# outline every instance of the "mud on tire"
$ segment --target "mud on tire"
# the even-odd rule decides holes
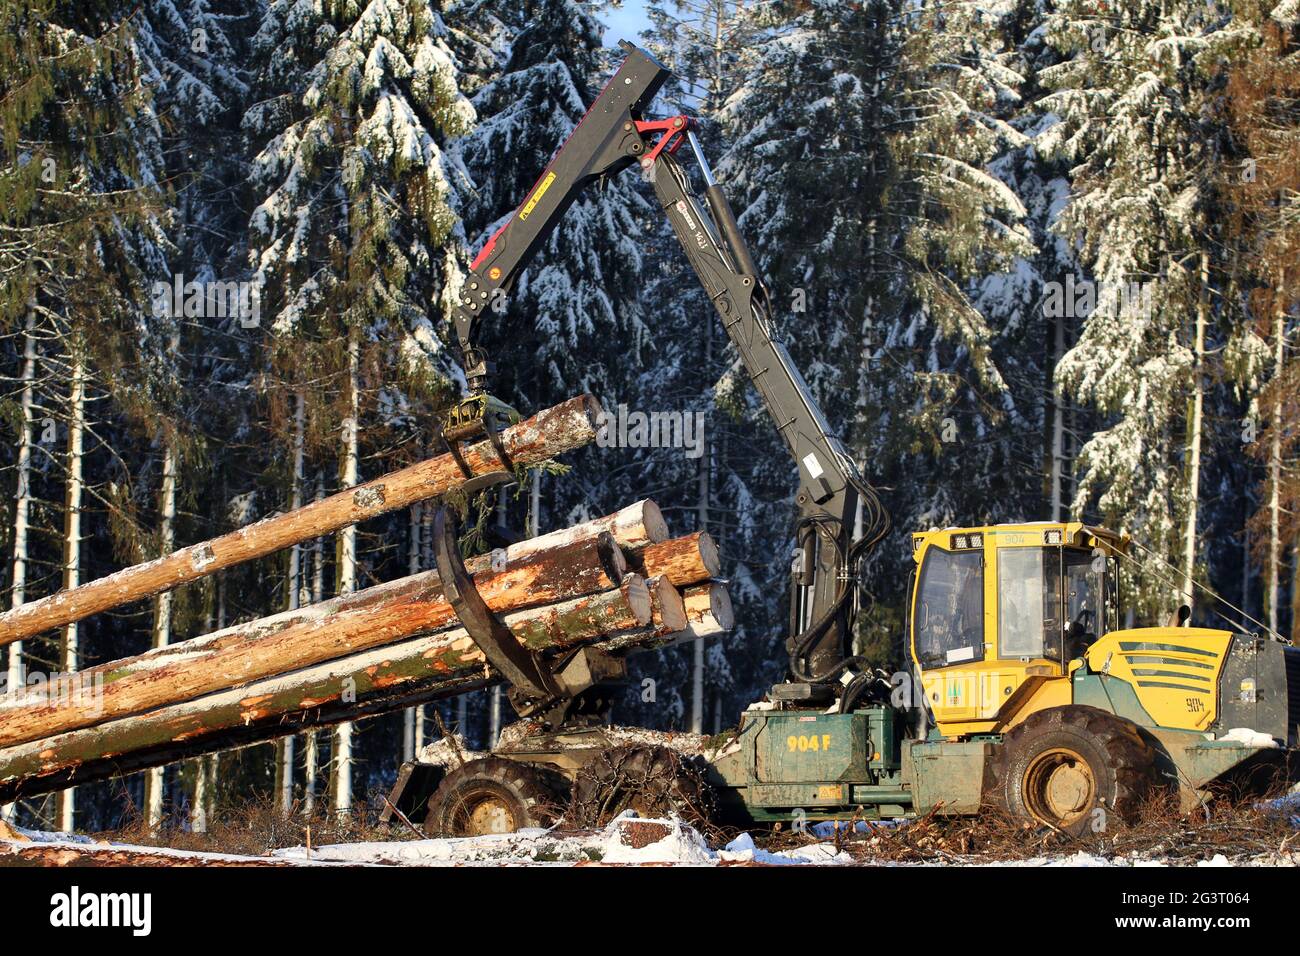
[[[566,822],[575,826],[597,828],[603,826],[626,810],[635,810],[641,817],[662,817],[674,815],[697,827],[710,825],[716,808],[715,794],[705,779],[702,763],[668,747],[648,745],[625,745],[604,750],[576,774]]]
[[[1135,724],[1105,711],[1088,706],[1072,705],[1049,709],[1033,714],[1007,734],[991,761],[985,789],[985,803],[1015,817],[1052,826],[1075,836],[1105,828],[1116,818],[1123,823],[1131,822],[1143,802],[1166,786],[1157,767],[1157,752],[1140,734]]]
[[[550,826],[556,819],[563,804],[565,781],[560,774],[524,763],[495,757],[472,760],[447,774],[429,801],[424,829],[430,836],[457,837],[511,831],[525,828]]]

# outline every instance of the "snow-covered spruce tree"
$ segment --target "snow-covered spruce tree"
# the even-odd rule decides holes
[[[989,440],[994,427],[1024,428],[1023,419],[996,365],[994,331],[971,302],[972,279],[1007,268],[1013,257],[1033,255],[1033,244],[1018,221],[1025,211],[1013,193],[984,166],[1023,137],[1003,119],[1015,103],[1019,76],[1006,65],[999,21],[966,4],[916,10],[883,0],[860,5],[816,2],[765,8],[765,39],[752,49],[753,75],[728,103],[724,118],[736,135],[720,173],[740,194],[741,222],[773,287],[785,336],[832,423],[839,423],[855,455],[870,462],[867,478],[896,489],[889,499],[901,531],[881,551],[871,578],[881,603],[865,638],[875,655],[885,657],[900,615],[905,555],[900,536],[914,525],[991,517],[997,497],[972,477],[999,474],[1007,443]],[[781,466],[768,488],[790,487],[794,469],[774,455]]]
[[[1243,47],[1231,60],[1226,100],[1231,132],[1243,154],[1241,163],[1231,165],[1237,250],[1245,266],[1247,317],[1269,346],[1264,368],[1268,381],[1243,424],[1249,448],[1264,470],[1258,510],[1251,518],[1248,539],[1254,543],[1254,557],[1262,571],[1264,621],[1276,632],[1286,633],[1286,553],[1291,551],[1290,632],[1293,644],[1300,635],[1300,468],[1296,467],[1297,438],[1295,426],[1300,399],[1300,365],[1296,360],[1296,316],[1300,306],[1300,90],[1300,46],[1296,39],[1300,8],[1295,2],[1247,1],[1234,5],[1234,19],[1244,36]],[[1250,595],[1246,587],[1241,604],[1247,608]]]
[[[1080,257],[1092,280],[1061,288],[1066,307],[1083,320],[1079,339],[1057,366],[1058,388],[1108,417],[1106,427],[1093,434],[1080,451],[1081,478],[1073,507],[1076,513],[1093,513],[1129,532],[1178,570],[1167,568],[1138,580],[1136,609],[1150,615],[1189,602],[1197,564],[1202,462],[1207,455],[1206,395],[1229,370],[1216,353],[1249,353],[1258,343],[1222,316],[1217,290],[1224,267],[1216,237],[1217,180],[1225,160],[1221,125],[1211,111],[1219,55],[1235,42],[1233,27],[1217,5],[1123,0],[1102,7],[1089,0],[1061,2],[1044,23],[1048,40],[1065,59],[1039,75],[1052,92],[1042,102],[1060,121],[1040,131],[1035,142],[1045,155],[1072,163],[1073,194],[1057,228],[1080,245]]]
[[[473,96],[484,84],[498,77],[510,54],[512,30],[501,18],[509,10],[494,0],[447,0],[444,15],[449,34],[449,44],[460,69],[460,86],[467,96]]]
[[[901,535],[930,525],[1034,519],[1041,516],[1040,478],[1035,465],[1041,391],[1025,353],[1037,351],[1040,327],[1030,319],[1024,263],[1039,254],[1025,222],[1027,210],[1004,176],[1008,159],[1028,144],[1023,132],[1009,121],[1022,104],[1023,68],[1009,35],[1014,22],[1011,4],[956,3],[907,11],[901,18],[900,76],[903,110],[901,129],[887,139],[898,172],[884,214],[900,260],[892,315],[885,298],[883,340],[869,377],[882,383],[874,399],[859,400],[859,419],[865,426],[858,446],[866,450],[904,442],[909,452],[895,459],[891,484],[907,490],[895,513]],[[906,401],[906,414],[894,419]]]
[[[436,401],[460,375],[444,348],[441,330],[459,286],[463,243],[455,210],[465,181],[455,159],[443,151],[447,140],[467,132],[475,114],[458,89],[457,68],[439,10],[420,0],[344,0],[323,3],[277,0],[269,4],[253,45],[258,57],[259,102],[245,115],[245,130],[260,147],[253,162],[253,182],[260,199],[251,217],[250,260],[270,328],[269,357],[281,380],[294,381],[293,374],[330,380],[339,435],[339,479],[345,486],[360,479],[362,395],[370,378],[382,418],[409,420],[413,403],[422,396]],[[351,728],[344,724],[335,734],[334,804],[341,811],[351,804]],[[355,528],[339,535],[338,587],[355,587],[359,578]]]
[[[1019,0],[998,11],[999,29],[1014,55],[1007,65],[1024,78],[1010,100],[1006,118],[1023,136],[988,164],[987,170],[1005,183],[1025,206],[1023,222],[1037,251],[1030,257],[1016,257],[1010,270],[978,278],[973,300],[994,332],[993,355],[1011,396],[1014,411],[994,433],[1001,446],[996,489],[986,481],[988,493],[996,494],[999,516],[1008,520],[1065,520],[1073,495],[1073,464],[1078,448],[1078,433],[1089,428],[1088,417],[1054,387],[1054,367],[1078,336],[1077,321],[1047,292],[1081,272],[1073,245],[1054,228],[1070,195],[1069,164],[1043,156],[1032,141],[1042,127],[1055,121],[1040,104],[1044,91],[1037,78],[1040,71],[1060,61],[1039,28],[1045,13],[1045,0]]]
[[[457,88],[457,67],[447,47],[447,31],[437,10],[414,0],[345,0],[321,5],[298,0],[277,0],[270,4],[253,46],[260,59],[260,101],[245,115],[245,130],[261,147],[253,163],[253,184],[262,198],[252,214],[252,264],[273,333],[281,337],[317,330],[336,335],[338,328],[320,324],[325,302],[346,304],[345,323],[365,328],[366,338],[387,337],[407,379],[435,388],[458,375],[438,335],[460,275],[456,206],[466,183],[455,159],[444,152],[446,140],[468,131],[474,112]]]
[[[6,59],[4,197],[7,216],[30,247],[6,246],[4,293],[6,320],[19,303],[45,339],[42,358],[60,384],[32,398],[42,423],[31,451],[52,461],[50,490],[65,502],[60,516],[36,514],[45,525],[61,525],[62,549],[53,565],[62,568],[64,581],[41,581],[40,592],[109,572],[138,533],[129,504],[134,483],[120,454],[158,397],[154,389],[165,348],[151,324],[148,307],[152,282],[167,277],[170,248],[163,205],[166,179],[161,125],[155,107],[149,62],[141,44],[144,27],[126,3],[13,3],[4,5],[5,37],[23,53]],[[49,665],[69,667],[135,650],[130,628],[111,628],[94,621],[63,630],[59,653],[42,655]],[[71,792],[63,800],[56,824],[72,825],[77,810]],[[96,821],[94,800],[85,807]]]
[[[140,11],[135,39],[161,122],[167,178],[173,189],[172,215],[168,231],[171,248],[168,286],[208,288],[210,283],[232,280],[226,270],[241,265],[233,254],[243,245],[237,237],[243,224],[238,204],[230,201],[232,186],[245,174],[240,151],[233,148],[249,90],[237,51],[239,36],[232,33],[258,8],[254,0],[236,0],[218,11],[209,0],[153,0]],[[187,467],[203,446],[199,423],[213,420],[210,378],[189,367],[188,356],[195,355],[202,367],[212,336],[228,337],[247,316],[228,315],[224,298],[220,315],[210,315],[208,307],[186,309],[173,299],[154,296],[154,333],[166,342],[161,364],[152,377],[155,382],[151,458],[156,464],[150,482],[156,490],[155,551],[169,553],[181,539],[203,539],[208,528],[178,530],[178,496],[185,495],[197,472]],[[166,645],[198,618],[197,601],[204,587],[160,594],[154,601],[153,645]],[[164,767],[145,773],[144,813],[151,827],[161,825],[167,775]]]

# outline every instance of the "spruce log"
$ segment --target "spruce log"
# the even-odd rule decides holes
[[[391,581],[312,605],[306,605],[150,651],[134,659],[153,668],[161,667],[168,658],[187,659],[200,652],[236,636],[267,637],[296,625],[319,621],[325,617],[385,604],[420,593],[436,572],[427,572]],[[649,542],[665,540],[668,530],[654,501],[643,500],[607,516],[525,540],[507,547],[503,556],[496,552],[465,559],[466,569],[472,576],[488,571],[494,559],[504,558],[508,566],[531,556],[597,538],[607,531],[620,548],[632,553]],[[119,660],[78,671],[82,682],[93,682],[101,674],[106,677],[120,666]],[[622,555],[613,558],[616,569],[626,564]],[[0,696],[0,715],[3,715],[4,698]]]
[[[142,714],[0,750],[0,801],[59,790],[74,782],[91,782],[207,753],[274,739],[309,728],[350,720],[453,695],[498,681],[487,671],[485,657],[463,629],[457,628],[389,645]],[[551,655],[610,633],[642,629],[651,622],[651,598],[644,579],[629,573],[617,589],[503,615],[504,623],[531,649]]]
[[[592,520],[524,541],[512,547],[520,549],[520,553],[525,553],[529,547],[550,539],[556,542],[591,537],[603,532],[609,532],[621,548],[633,553],[655,543],[668,540],[669,530],[660,510],[654,501],[646,499],[627,506],[610,515]]]
[[[223,536],[191,546],[147,563],[129,567],[97,581],[24,604],[0,616],[0,646],[83,619],[95,613],[155,595],[222,570],[362,521],[456,489],[465,480],[454,459],[445,453],[286,513],[272,516]],[[517,466],[537,464],[594,441],[599,404],[586,394],[541,412],[502,431],[503,446]],[[478,476],[502,468],[486,440],[464,449],[465,464]]]
[[[158,651],[88,669],[44,690],[0,697],[0,748],[31,741],[177,703],[264,678],[452,626],[456,619],[435,571],[397,581],[396,597],[336,612],[329,601],[315,606],[315,616],[268,635],[256,620],[197,642],[180,642]],[[501,571],[489,568],[474,575],[476,587],[491,611],[506,612],[560,601],[619,586],[627,564],[608,531],[599,536],[529,553],[516,560],[506,560]]]
[[[631,563],[634,568],[648,578],[663,576],[674,586],[682,587],[699,583],[719,576],[721,566],[717,548],[709,533],[701,531],[686,536],[649,544],[631,555]]]
[[[688,623],[685,629],[692,639],[715,636],[730,631],[734,626],[734,612],[727,587],[719,582],[708,582],[683,589],[683,597]]]
[[[687,620],[686,626],[679,631],[671,632],[653,626],[625,634],[613,635],[600,645],[610,651],[643,651],[716,636],[729,631],[734,627],[734,612],[725,583],[713,581],[691,586],[682,590],[681,595]]]

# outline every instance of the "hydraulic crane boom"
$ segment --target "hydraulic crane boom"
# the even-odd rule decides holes
[[[859,561],[888,531],[888,516],[836,437],[784,346],[774,338],[770,326],[768,296],[721,187],[714,179],[686,116],[646,121],[642,114],[672,74],[646,52],[625,41],[620,44],[628,56],[507,223],[491,237],[472,263],[454,319],[474,402],[486,404],[483,389],[492,365],[472,341],[478,319],[509,289],[585,185],[637,163],[653,184],[655,193],[753,383],[799,469],[797,549],[792,563],[791,635],[787,640],[792,681],[773,688],[776,695],[790,701],[824,701],[837,696],[844,685],[839,678],[857,662],[849,656],[857,599]],[[706,208],[698,202],[676,154],[687,143],[704,179]]]

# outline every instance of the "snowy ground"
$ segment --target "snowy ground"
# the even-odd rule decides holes
[[[101,842],[84,837],[20,830],[18,841],[0,841],[0,864],[5,854],[33,845],[162,854],[183,864],[206,865],[258,860],[292,866],[348,865],[377,866],[571,866],[579,865],[770,866],[868,865],[885,862],[872,858],[869,843],[847,844],[854,849],[837,848],[833,823],[810,827],[807,844],[789,849],[762,849],[747,832],[719,847],[711,847],[697,831],[675,819],[642,819],[628,813],[600,832],[572,833],[538,829],[474,838],[354,843],[282,849],[260,858],[162,849]],[[923,865],[1050,867],[1146,867],[1171,865],[1169,859],[1150,854],[1111,858],[1084,852],[1063,853],[1005,862],[985,857],[948,857],[942,862]],[[1245,858],[1230,858],[1221,854],[1195,863],[1199,866],[1300,866],[1300,848],[1285,847],[1276,852]]]

